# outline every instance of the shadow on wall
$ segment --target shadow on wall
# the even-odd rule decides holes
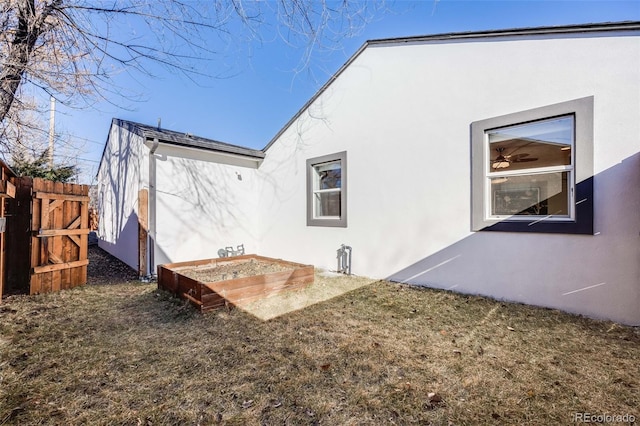
[[[207,257],[216,257],[219,248],[233,244],[253,244],[255,237],[254,221],[257,195],[254,190],[253,170],[242,166],[226,165],[182,158],[170,157],[157,157],[158,163],[156,210],[156,264]]]
[[[484,295],[501,299],[554,308],[635,325],[640,324],[640,251],[640,152],[594,176],[594,235],[499,232],[477,232],[387,277],[391,281]]]
[[[103,161],[106,166],[100,172],[102,176],[98,209],[104,217],[99,224],[101,247],[108,251],[112,247],[120,244],[121,236],[127,236],[135,224],[135,235],[137,240],[137,226],[138,220],[136,212],[137,190],[131,192],[130,188],[138,188],[140,180],[139,168],[133,166],[140,164],[139,154],[133,150],[134,138],[140,138],[129,128],[117,127],[119,144],[116,148],[108,143],[105,151]],[[121,259],[134,268],[137,268],[137,245],[136,243],[135,265],[131,264],[132,259]],[[112,215],[108,219],[106,215]]]
[[[304,110],[294,123],[267,153],[268,161],[264,162],[258,170],[257,174],[262,186],[259,197],[260,209],[276,212],[286,208],[291,200],[295,200],[298,194],[298,186],[306,181],[306,168],[299,166],[305,163],[304,159],[308,156],[307,152],[316,146],[317,141],[308,136],[313,128],[321,125],[330,130],[331,124],[324,110],[324,105],[317,100],[310,108],[314,110]],[[262,235],[268,234],[274,225],[272,222],[267,229],[262,229]],[[288,176],[294,178],[283,180],[281,176]],[[278,213],[273,213],[274,217],[279,217]]]
[[[102,239],[99,244],[101,248],[110,253],[114,251],[116,246],[119,244],[135,245],[136,251],[138,247],[138,221],[137,216],[133,211],[127,218],[123,225],[121,225],[124,219],[121,219],[119,225],[123,227],[118,234],[118,239],[114,242]],[[137,265],[128,265],[136,270]]]

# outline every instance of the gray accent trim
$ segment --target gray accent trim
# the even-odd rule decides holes
[[[342,227],[347,228],[347,152],[343,151],[336,153],[317,157],[306,160],[306,192],[307,214],[307,226]],[[313,193],[313,166],[319,164],[339,160],[341,163],[341,214],[340,219],[322,219],[314,218]]]
[[[574,100],[478,121],[471,123],[471,231],[487,230],[492,227],[496,230],[543,232],[589,233],[593,228],[593,193],[578,191],[578,186],[585,183],[589,186],[593,177],[593,126],[594,96]],[[498,128],[570,114],[575,116],[575,191],[574,198],[576,202],[585,199],[589,203],[582,203],[580,209],[576,209],[576,221],[540,221],[540,226],[531,226],[530,222],[489,219],[485,218],[485,188],[486,182],[484,168],[489,159],[485,158],[487,151],[485,147],[485,131]],[[584,206],[591,206],[591,212]],[[509,226],[496,226],[509,223]]]

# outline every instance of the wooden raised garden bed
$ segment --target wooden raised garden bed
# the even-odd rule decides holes
[[[158,288],[168,291],[189,301],[203,312],[229,305],[240,306],[283,291],[303,288],[314,282],[314,267],[287,261],[250,254],[226,258],[201,260],[158,265]]]

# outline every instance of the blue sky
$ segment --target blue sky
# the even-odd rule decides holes
[[[384,13],[380,13],[357,35],[342,40],[338,49],[315,51],[303,71],[296,71],[304,57],[304,49],[293,47],[275,37],[266,34],[263,41],[255,40],[235,45],[207,66],[212,74],[226,74],[223,78],[200,79],[197,83],[180,75],[162,69],[154,70],[159,78],[123,74],[117,78],[117,83],[131,94],[143,98],[138,102],[116,100],[117,106],[107,103],[97,104],[95,109],[73,110],[60,106],[56,119],[56,132],[63,138],[69,137],[81,146],[77,153],[78,161],[83,171],[81,183],[92,183],[113,117],[154,125],[161,117],[162,127],[243,146],[261,149],[327,80],[336,71],[368,40],[372,39],[453,32],[633,20],[640,20],[640,1],[466,1],[440,0],[436,1],[386,1]]]

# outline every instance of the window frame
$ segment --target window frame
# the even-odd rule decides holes
[[[485,199],[485,217],[491,219],[506,219],[515,221],[520,220],[529,222],[541,219],[547,220],[552,219],[558,221],[570,221],[575,219],[575,118],[574,113],[557,117],[550,117],[525,123],[485,130],[485,157],[487,160],[485,163],[486,188]],[[492,170],[490,166],[491,161],[489,160],[494,153],[489,138],[490,133],[497,130],[506,130],[511,128],[546,122],[571,117],[572,127],[572,131],[570,145],[570,165],[559,165],[539,167],[522,168],[514,170],[500,169]],[[568,215],[503,215],[492,213],[492,207],[496,201],[493,195],[493,190],[491,184],[491,179],[496,178],[500,178],[519,177],[541,175],[552,173],[567,173],[568,179],[567,203]]]
[[[472,231],[542,232],[562,233],[593,234],[593,96],[482,120],[471,123],[471,196],[472,210],[471,225]],[[570,167],[555,166],[496,172],[491,172],[490,167],[491,150],[488,135],[489,131],[564,117],[573,116],[573,138]],[[523,176],[564,171],[569,173],[569,215],[537,215],[533,216],[521,215],[508,216],[491,214],[492,198],[490,177]]]
[[[306,176],[307,218],[307,226],[340,227],[347,227],[347,152],[344,151],[313,158],[306,160]],[[340,189],[335,188],[329,189],[322,189],[316,188],[317,176],[316,167],[323,164],[339,161],[341,170],[340,177]],[[323,193],[340,192],[340,216],[317,216],[314,202],[316,194]]]

